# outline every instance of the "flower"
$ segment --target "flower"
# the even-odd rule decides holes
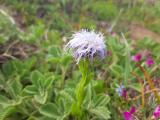
[[[132,55],[132,60],[136,62],[140,62],[142,58],[142,55],[141,54],[137,54],[133,56]]]
[[[120,96],[124,97],[125,99],[127,96],[127,92],[124,86],[125,85],[120,85],[116,90],[116,91],[119,95]]]
[[[116,36],[116,32],[112,32],[111,34],[113,38],[114,37]]]
[[[150,57],[148,59],[147,57],[146,63],[148,66],[149,67],[153,65],[154,64],[154,60]]]
[[[160,105],[158,106],[157,106],[153,114],[156,119],[160,118]]]
[[[134,120],[134,113],[136,112],[136,108],[135,107],[131,107],[130,111],[125,111],[123,114],[125,120]]]
[[[71,38],[72,38],[68,43],[65,48],[70,49],[71,49],[73,53],[72,54],[75,59],[76,59],[77,63],[79,63],[79,61],[83,58],[88,58],[92,61],[94,57],[98,56],[99,58],[103,59],[105,57],[106,51],[106,46],[104,42],[104,37],[102,33],[97,33],[93,31],[89,31],[82,29],[82,30],[73,34]]]

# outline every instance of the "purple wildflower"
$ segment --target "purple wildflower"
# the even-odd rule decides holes
[[[150,57],[146,60],[146,64],[149,66],[147,67],[151,67],[154,63],[154,60]]]
[[[125,85],[121,85],[116,89],[116,93],[117,92],[119,96],[121,96],[125,98],[127,97],[127,91],[124,86]]]
[[[113,38],[114,37],[116,36],[116,32],[112,32],[111,34]]]
[[[142,58],[142,55],[141,54],[137,54],[133,56],[132,55],[132,60],[136,62],[140,62]]]
[[[157,106],[153,114],[156,120],[160,118],[160,105],[158,106]]]
[[[123,113],[124,119],[127,120],[134,120],[134,113],[136,112],[136,108],[135,107],[131,107],[130,111],[127,111]]]
[[[86,30],[82,30],[78,32],[76,32],[76,33],[72,35],[72,39],[70,40],[66,46],[67,49],[71,49],[73,53],[72,55],[76,60],[78,64],[80,60],[84,58],[88,58],[92,61],[95,56],[99,56],[98,57],[103,59],[105,57],[106,53],[106,46],[104,42],[104,38],[103,34],[99,33],[95,33],[94,31],[90,31],[90,32]]]

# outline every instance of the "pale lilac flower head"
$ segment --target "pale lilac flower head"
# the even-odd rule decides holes
[[[153,65],[154,64],[154,60],[150,57],[148,59],[147,57],[146,63],[149,67]]]
[[[92,61],[94,57],[98,57],[102,59],[105,57],[106,51],[106,46],[104,42],[104,37],[102,33],[97,33],[94,31],[89,31],[82,29],[81,31],[77,32],[72,35],[71,39],[66,46],[67,49],[72,50],[73,53],[72,54],[75,59],[76,59],[76,60],[78,64],[80,60],[84,58],[88,58]]]
[[[125,111],[123,114],[125,120],[134,120],[134,113],[136,112],[136,108],[135,107],[131,107],[130,111]]]
[[[136,62],[140,62],[142,58],[142,55],[141,54],[137,54],[133,56],[132,55],[132,60]]]
[[[160,118],[160,105],[158,106],[157,106],[153,114],[156,119],[156,120]]]

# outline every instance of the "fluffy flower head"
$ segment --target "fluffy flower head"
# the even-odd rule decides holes
[[[76,59],[76,60],[78,64],[80,60],[84,58],[89,58],[89,60],[93,60],[93,58],[97,56],[98,57],[102,59],[105,57],[106,50],[106,46],[104,42],[104,38],[103,34],[94,32],[95,31],[89,31],[82,29],[81,31],[77,32],[72,35],[71,39],[66,46],[67,49],[71,49],[73,53],[72,54],[75,59]]]

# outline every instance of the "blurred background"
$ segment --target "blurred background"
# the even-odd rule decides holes
[[[55,44],[62,45],[66,40],[65,36],[69,33],[83,28],[99,30],[106,34],[119,35],[122,31],[128,37],[134,40],[141,39],[148,37],[154,40],[159,42],[160,36],[160,0],[0,0],[0,43],[1,45],[0,49],[0,53],[2,53],[6,50],[6,46],[11,43],[16,44],[15,41],[24,41],[28,43],[32,43],[43,40],[50,40],[51,44]],[[11,53],[14,56],[22,57],[27,57],[27,54],[23,54],[17,52]],[[32,49],[28,50],[24,50],[26,46],[21,46],[24,52],[35,51],[32,44]],[[0,55],[0,62],[7,58]],[[15,48],[13,49],[19,49],[19,45]]]

